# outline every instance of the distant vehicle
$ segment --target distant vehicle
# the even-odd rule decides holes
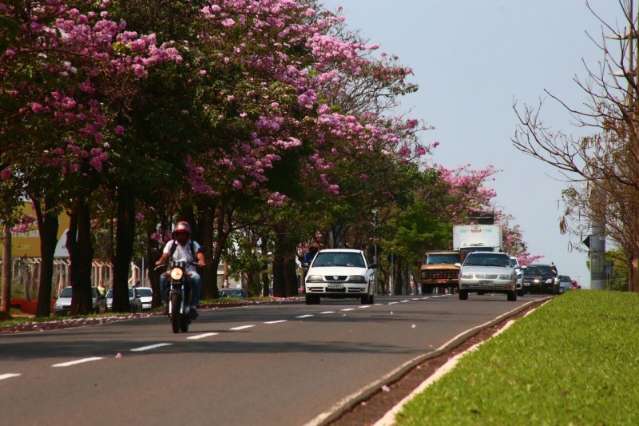
[[[526,292],[539,293],[559,294],[560,285],[556,270],[553,265],[539,264],[534,264],[527,267],[524,272],[524,288]]]
[[[219,297],[222,298],[245,298],[246,294],[243,289],[239,288],[224,288],[219,290]]]
[[[569,276],[565,275],[559,275],[559,293],[562,294],[569,290],[573,289],[573,281]]]
[[[453,249],[460,252],[462,262],[468,254],[476,251],[487,252],[500,252],[502,247],[502,229],[500,225],[455,225],[453,229]]]
[[[107,310],[112,310],[113,300],[113,289],[111,288],[107,291],[106,300]],[[135,307],[135,296],[134,292],[132,288],[129,288],[128,290],[129,304],[134,307]]]
[[[71,307],[72,295],[72,287],[65,287],[60,293],[55,303],[54,307],[56,315],[66,314],[70,312]],[[91,290],[92,294],[92,310],[96,310],[98,301],[98,293],[96,288],[92,286]]]
[[[152,308],[153,292],[152,288],[148,287],[136,287],[132,290],[134,290],[134,296],[135,304],[139,306],[139,309],[143,310],[147,310]]]
[[[359,298],[362,304],[374,304],[375,280],[375,271],[376,265],[368,263],[362,250],[340,249],[331,250],[322,250],[317,254],[309,268],[305,282],[306,304],[320,304],[320,297],[333,298]]]
[[[444,289],[448,288],[452,290],[458,287],[459,281],[459,270],[460,256],[458,251],[432,251],[427,253],[421,268],[420,275],[422,294],[432,294],[434,289]]]
[[[506,294],[509,301],[517,301],[517,274],[515,268],[511,266],[511,259],[507,254],[495,252],[473,252],[467,256],[461,268],[459,290],[459,300],[467,300],[469,293],[476,293],[480,294],[489,293],[502,293]]]
[[[517,274],[517,291],[519,296],[524,296],[525,293],[523,284],[524,272],[525,267],[522,267],[519,263],[518,259],[516,257],[510,256],[510,264],[515,270]]]

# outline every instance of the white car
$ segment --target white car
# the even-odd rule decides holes
[[[466,257],[460,272],[459,295],[459,300],[467,300],[469,293],[506,293],[509,301],[517,301],[517,273],[515,269],[511,264],[511,259],[507,254],[494,252],[473,252]]]
[[[306,304],[319,304],[322,297],[331,298],[359,298],[362,304],[374,304],[375,282],[375,271],[376,265],[368,263],[363,251],[348,249],[321,250],[315,257],[308,270],[305,281]]]
[[[56,301],[54,306],[55,312],[58,315],[69,313],[71,309],[72,295],[72,287],[65,287],[60,293]],[[92,295],[92,305],[93,309],[97,309],[97,297],[98,293],[96,287],[91,287]]]
[[[152,288],[148,287],[134,287],[135,294],[134,298],[140,306],[142,310],[147,310],[152,308],[153,292]]]
[[[113,300],[113,289],[111,288],[107,291],[106,298],[106,304],[107,310],[112,310]],[[129,302],[132,307],[136,306],[135,305],[135,296],[134,292],[132,288],[129,288],[128,291]]]

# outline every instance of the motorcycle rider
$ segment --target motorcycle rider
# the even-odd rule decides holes
[[[191,228],[189,223],[185,221],[178,221],[172,234],[173,239],[168,242],[163,249],[163,253],[156,263],[156,266],[165,265],[169,257],[175,262],[185,262],[186,266],[185,271],[191,285],[191,306],[190,310],[192,319],[197,318],[197,313],[196,308],[199,302],[199,298],[201,293],[201,278],[197,271],[196,266],[192,263],[196,262],[198,267],[206,267],[205,257],[201,245],[195,241],[191,240]],[[166,307],[168,296],[168,277],[167,273],[163,273],[160,277],[160,288],[162,300]]]

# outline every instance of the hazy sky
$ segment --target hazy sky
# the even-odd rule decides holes
[[[493,164],[502,171],[494,184],[498,194],[495,204],[513,215],[521,226],[532,254],[544,254],[546,261],[555,261],[561,273],[569,274],[587,284],[586,254],[569,250],[569,238],[559,234],[558,222],[561,212],[560,191],[566,185],[551,168],[516,151],[510,142],[517,124],[512,108],[514,100],[536,104],[546,88],[571,104],[578,104],[585,99],[571,79],[576,75],[584,75],[582,60],[595,65],[602,55],[587,36],[585,31],[597,37],[601,34],[601,25],[587,9],[584,0],[323,0],[330,10],[342,6],[350,28],[360,31],[363,36],[382,46],[382,50],[400,56],[402,63],[413,68],[420,91],[404,100],[403,109],[437,128],[425,136],[426,141],[439,141],[442,145],[435,151],[435,160],[449,167],[471,163],[478,168]],[[579,133],[563,110],[549,100],[545,108],[544,120],[554,128]],[[590,0],[594,9],[612,22],[621,22],[621,15],[616,0]]]

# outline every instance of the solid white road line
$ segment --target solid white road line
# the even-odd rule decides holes
[[[263,323],[266,324],[270,325],[284,323],[288,321],[286,320],[277,320],[273,321],[267,321]]]
[[[131,349],[130,351],[133,352],[142,352],[151,350],[172,345],[172,343],[157,343],[159,344],[155,344],[136,348]]]
[[[314,317],[314,315],[310,314],[306,314],[304,315],[300,315],[295,318],[299,319],[304,319]]]
[[[334,311],[325,311],[320,313],[323,315],[333,314],[336,312]]]
[[[199,340],[218,335],[220,333],[213,332],[209,332],[211,333],[206,333],[198,335],[191,336],[187,337],[187,340]]]
[[[250,325],[247,325],[239,326],[231,328],[230,327],[230,331],[239,331],[252,328],[256,326],[253,324]]]
[[[67,362],[55,364],[51,366],[55,368],[67,367],[90,362],[98,361],[103,359],[103,357],[88,357],[90,358],[85,358]]]
[[[354,308],[346,308],[341,310],[341,311],[346,312],[353,311],[356,309]]]
[[[18,377],[22,375],[19,373],[8,373],[6,374],[1,374],[0,377],[0,381]]]

